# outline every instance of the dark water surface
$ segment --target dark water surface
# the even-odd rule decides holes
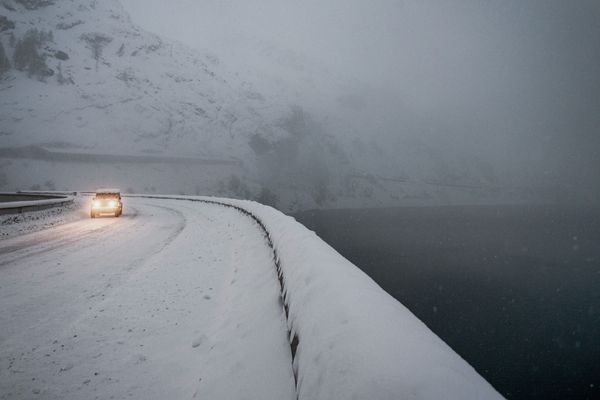
[[[294,216],[315,232],[343,255],[368,274],[387,291],[406,306],[467,361],[508,399],[600,399],[600,209],[550,206],[470,206],[466,207],[413,207],[385,209],[307,211]]]

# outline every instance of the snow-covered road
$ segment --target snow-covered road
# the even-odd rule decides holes
[[[295,395],[288,331],[280,300],[279,285],[269,248],[258,225],[235,210],[215,205],[169,200],[130,198],[125,201],[125,212],[122,218],[83,219],[51,229],[3,240],[0,244],[0,399],[89,399],[130,398],[149,399],[182,398],[221,399],[293,399]]]

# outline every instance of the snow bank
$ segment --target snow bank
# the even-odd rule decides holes
[[[226,200],[231,204],[244,208],[260,219],[270,234],[283,273],[289,316],[290,329],[299,339],[294,365],[298,378],[299,399],[497,399],[503,398],[472,367],[431,331],[404,306],[384,291],[370,278],[323,241],[313,232],[289,217],[272,208],[248,201]]]
[[[193,196],[143,196],[139,197],[207,202],[233,206],[246,212],[257,219],[266,229],[272,243],[283,278],[284,301],[287,308],[287,319],[294,356],[293,366],[297,381],[298,399],[340,400],[353,399],[409,399],[430,400],[503,399],[501,395],[466,362],[405,307],[386,292],[369,277],[296,220],[270,207],[251,201]],[[298,337],[297,348],[292,341]]]
[[[86,200],[78,196],[75,196],[65,203],[65,199],[51,199],[54,200],[60,200],[65,204],[59,204],[50,208],[39,210],[28,210],[26,206],[22,213],[4,214],[0,216],[0,240],[5,239],[24,234],[30,233],[87,218],[89,218],[89,208]],[[9,204],[12,208],[16,202],[0,203],[0,205]],[[20,203],[30,203],[25,201]]]

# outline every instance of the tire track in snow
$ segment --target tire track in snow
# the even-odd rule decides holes
[[[165,238],[161,245],[155,247],[153,251],[146,253],[142,257],[135,259],[126,267],[126,271],[131,271],[143,265],[151,258],[162,251],[174,241],[185,228],[187,224],[187,220],[183,214],[176,209],[152,204],[144,204],[142,205],[165,210],[174,214],[175,214],[178,220],[174,230]],[[121,285],[114,281],[109,281],[108,283],[110,288],[116,289]],[[108,298],[110,297],[106,295],[110,292],[106,289],[103,294]],[[139,213],[136,208],[136,217]],[[79,248],[84,249],[85,247]]]
[[[180,211],[174,208],[145,203],[144,205],[165,210],[177,216],[178,222],[175,228],[164,241],[161,246],[157,247],[154,251],[150,253],[140,261],[140,264],[146,260],[154,255],[159,253],[173,242],[181,233],[187,225],[187,220],[184,214]],[[137,262],[135,265],[139,265]]]
[[[3,270],[0,288],[0,294],[7,300],[0,315],[0,363],[4,367],[7,361],[14,365],[13,369],[0,369],[0,398],[30,398],[22,393],[31,392],[31,387],[37,387],[43,398],[91,398],[95,396],[61,396],[72,391],[74,381],[69,381],[66,376],[81,366],[85,367],[91,364],[85,362],[86,348],[102,348],[99,352],[89,356],[92,360],[101,352],[108,356],[114,347],[103,347],[95,340],[80,347],[81,340],[86,336],[76,331],[103,314],[105,309],[122,301],[128,289],[137,285],[137,278],[150,273],[156,256],[177,239],[188,224],[188,218],[176,209],[135,202],[141,216],[134,223],[110,225],[112,227],[123,226],[107,235],[100,234],[100,241],[95,235],[87,242],[63,247],[40,257],[32,257]],[[34,376],[36,381],[22,380],[24,375]],[[100,382],[102,391],[108,387],[106,382]],[[108,251],[109,262],[101,262]],[[82,387],[88,386],[81,380],[78,384]],[[75,262],[86,258],[86,263]],[[122,325],[128,322],[117,319]],[[119,221],[112,218],[106,222]],[[59,341],[65,347],[58,347]]]
[[[129,263],[125,270],[128,272],[132,271],[145,264],[154,256],[161,252],[173,242],[181,233],[187,225],[187,220],[183,213],[176,209],[159,205],[144,203],[143,206],[151,207],[167,211],[176,216],[178,221],[175,227],[163,241],[160,245],[153,248],[153,250],[136,259]],[[108,301],[111,297],[109,295],[112,290],[117,290],[126,282],[133,277],[130,276],[124,280],[118,279],[121,277],[117,275],[114,279],[110,279],[107,281],[107,285],[102,292],[104,298],[101,302]],[[85,313],[71,323],[74,324],[86,318],[88,313]],[[97,294],[93,294],[91,298],[97,296]],[[136,215],[140,214],[136,209]]]
[[[50,229],[27,234],[26,240],[18,236],[7,240],[9,242],[18,242],[4,246],[0,246],[0,257],[9,256],[13,253],[25,251],[25,253],[0,262],[0,267],[2,267],[33,256],[36,256],[59,249],[63,247],[77,243],[94,236],[104,233],[110,229],[114,229],[113,225],[117,224],[120,221],[126,220],[129,224],[118,225],[119,229],[131,228],[132,221],[138,216],[138,210],[134,208],[130,208],[134,211],[130,214],[124,214],[125,218],[120,218],[103,225],[103,226],[86,231],[84,227],[78,226],[83,223],[87,224],[86,220],[80,221]],[[29,249],[34,249],[38,247],[42,247],[36,250],[26,251]],[[81,247],[82,249],[94,244],[92,243],[87,246]]]
[[[21,294],[26,292],[14,287],[4,294],[17,296],[3,317],[19,330],[4,328],[6,340],[3,344],[7,357],[16,357],[15,370],[25,371],[4,380],[25,393],[34,385],[42,389],[42,397],[51,392],[45,392],[44,386],[55,393],[65,394],[64,398],[80,398],[72,390],[79,388],[89,393],[97,389],[107,391],[113,386],[117,392],[127,384],[112,384],[104,379],[112,376],[113,366],[101,367],[99,378],[91,375],[92,383],[84,378],[97,370],[102,363],[95,358],[102,353],[114,366],[129,365],[123,349],[132,333],[127,329],[136,327],[135,322],[150,316],[120,311],[121,307],[149,296],[153,299],[151,308],[143,309],[148,313],[155,313],[154,306],[163,307],[155,291],[156,282],[168,281],[170,285],[160,287],[169,289],[169,293],[175,293],[177,276],[169,280],[175,269],[165,268],[176,253],[186,253],[175,261],[190,260],[188,270],[197,270],[199,265],[189,255],[206,254],[205,251],[188,253],[177,244],[206,247],[192,233],[201,231],[208,221],[216,222],[220,238],[233,237],[228,247],[217,246],[219,257],[226,257],[239,246],[237,233],[228,228],[228,224],[219,224],[220,217],[215,221],[211,216],[224,214],[234,227],[239,225],[253,244],[254,250],[260,253],[260,269],[266,272],[264,288],[268,290],[269,313],[278,319],[268,332],[262,332],[258,326],[253,328],[254,334],[262,338],[266,334],[276,340],[258,341],[264,361],[276,356],[277,371],[286,371],[275,375],[255,374],[260,378],[249,381],[248,388],[268,381],[269,377],[277,377],[276,382],[287,388],[288,396],[276,398],[296,398],[294,384],[284,316],[277,304],[279,296],[271,264],[271,250],[265,247],[262,237],[252,221],[238,216],[236,211],[215,207],[203,207],[190,203],[182,203],[142,201],[136,204],[143,216],[116,235],[110,234],[95,240],[61,248],[55,253],[51,252],[38,258],[30,257],[17,268],[6,268],[5,273],[15,275],[13,281],[21,281],[28,288],[45,288],[43,293],[36,292],[36,298],[20,303]],[[218,337],[206,347],[195,336],[194,341],[184,346],[190,362],[180,364],[192,366],[199,375],[187,381],[191,389],[196,379],[205,373],[204,369],[210,370],[212,363],[202,364],[208,354],[219,357],[244,353],[245,349],[238,345],[219,347]],[[151,319],[144,327],[160,328],[158,332],[166,336],[172,334],[166,325],[173,321],[170,313],[179,312],[178,318],[186,318],[184,301],[181,310],[166,311],[157,320]],[[54,274],[48,281],[45,275],[49,272],[64,273],[62,268],[54,265],[63,256],[69,258],[70,271],[63,275]],[[188,322],[188,326],[176,336],[178,344],[187,341],[191,333],[196,336],[194,323]],[[258,317],[251,312],[240,313],[229,318],[234,327],[239,315],[252,320]],[[209,379],[221,376],[207,374],[207,379],[197,386],[218,385],[223,381]],[[201,302],[205,314],[212,313],[216,296],[212,302]],[[148,367],[126,372],[133,375],[154,370],[148,362]],[[153,332],[143,344],[152,345],[160,337]],[[152,362],[162,351],[152,348],[148,359]],[[204,315],[202,328],[213,324],[213,318]],[[142,389],[127,389],[121,393],[144,393]],[[197,301],[188,301],[190,309],[198,309]],[[109,260],[100,264],[93,260],[99,257],[104,260],[105,253]],[[138,355],[137,343],[132,343],[129,349]],[[235,265],[238,260],[224,262],[218,265]],[[196,296],[196,288],[191,286],[189,294]],[[51,333],[47,340],[37,334]],[[83,258],[87,260],[84,265],[74,262]],[[208,274],[191,275],[213,279]],[[32,281],[29,269],[37,274]],[[243,295],[255,297],[251,290]],[[209,240],[212,236],[210,232],[203,236]],[[233,368],[240,364],[236,362],[228,365]],[[263,311],[261,307],[252,310],[259,313]],[[237,353],[227,353],[232,349],[241,351]],[[58,372],[53,371],[57,365],[62,369]],[[159,383],[161,379],[156,379],[149,384]],[[36,377],[35,383],[29,381],[30,377]],[[48,269],[43,271],[38,269],[42,265]],[[235,339],[236,332],[232,331],[230,336]],[[223,274],[225,284],[229,277]],[[87,252],[88,243],[93,251]],[[266,396],[259,396],[255,398],[274,398]],[[22,330],[30,325],[33,329]],[[196,350],[189,352],[190,345]],[[256,365],[250,360],[248,366]],[[148,396],[138,398],[161,398]],[[185,215],[180,219],[179,211]],[[167,388],[172,384],[165,381]],[[128,253],[136,247],[135,253]],[[86,385],[96,385],[92,389]],[[66,349],[59,348],[63,343]],[[23,374],[31,375],[24,379]],[[215,277],[222,277],[220,272]]]
[[[298,385],[298,367],[295,356],[300,340],[298,335],[293,326],[292,322],[289,317],[289,306],[287,298],[287,289],[285,283],[285,278],[281,266],[281,262],[270,233],[260,218],[251,212],[239,206],[215,200],[198,199],[182,197],[156,196],[146,195],[130,195],[126,197],[132,197],[154,199],[166,200],[187,201],[220,206],[233,209],[254,221],[262,231],[267,245],[271,249],[273,256],[273,262],[276,270],[279,283],[280,292],[280,296],[279,300],[283,310],[288,329],[288,339],[290,346],[293,374],[297,399],[299,398]]]

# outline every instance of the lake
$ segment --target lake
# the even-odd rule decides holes
[[[600,399],[600,208],[521,205],[515,206],[407,207],[388,209],[323,210],[298,213],[294,216],[367,274],[409,309],[466,360],[502,394],[510,399]]]

